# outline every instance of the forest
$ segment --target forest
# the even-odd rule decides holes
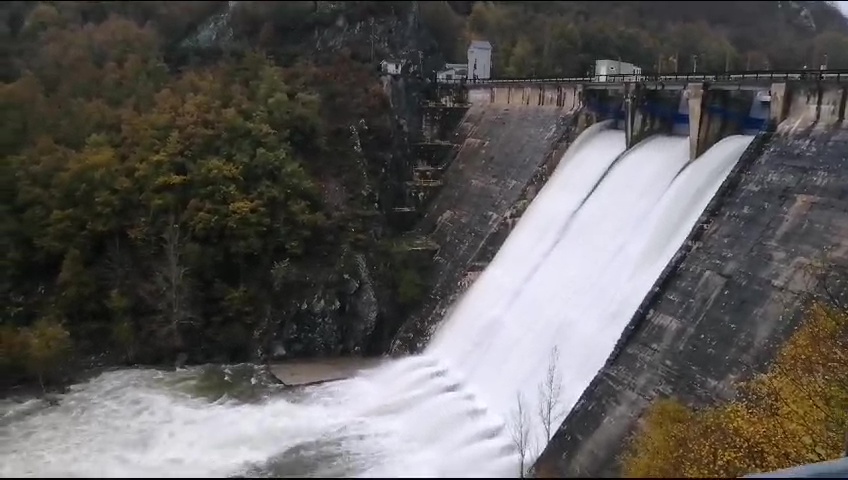
[[[507,77],[540,76],[581,76],[591,71],[594,60],[601,58],[619,59],[641,66],[645,72],[673,72],[818,68],[825,64],[829,68],[848,68],[848,21],[832,6],[824,2],[756,2],[695,1],[685,2],[622,1],[506,2],[459,2],[469,10],[465,39],[455,46],[454,58],[462,59],[466,41],[471,38],[487,39],[493,44],[494,75]]]
[[[366,281],[356,278],[364,258],[378,297],[380,318],[399,322],[427,292],[426,271],[404,251],[387,214],[402,193],[399,166],[406,161],[397,119],[376,71],[379,59],[394,54],[463,61],[468,40],[484,37],[494,44],[495,75],[580,75],[599,57],[618,58],[662,70],[698,69],[799,68],[827,61],[830,68],[848,68],[848,24],[826,2],[332,2],[113,1],[9,2],[0,5],[0,264],[0,369],[4,382],[58,381],[83,358],[109,364],[166,363],[183,353],[193,362],[251,361],[267,354],[271,340],[282,329],[292,356],[361,352],[366,342],[349,326],[328,325],[323,310],[353,311],[359,308],[346,299]],[[204,49],[185,46],[212,17],[225,14],[232,35],[228,43]],[[315,40],[339,32],[339,38],[384,20],[386,38],[332,42],[320,50]],[[408,23],[418,28],[416,36],[400,31]]]
[[[293,307],[311,298],[317,284],[338,281],[352,252],[365,252],[386,264],[382,277],[393,298],[393,279],[405,272],[373,225],[378,208],[372,191],[381,187],[381,166],[355,149],[350,127],[363,119],[368,121],[356,137],[363,150],[378,151],[390,144],[388,102],[370,68],[340,55],[329,66],[304,63],[283,69],[258,50],[228,53],[210,64],[178,69],[164,61],[169,47],[208,12],[193,2],[177,2],[188,11],[182,24],[175,24],[171,2],[45,2],[28,11],[17,27],[5,76],[15,79],[0,86],[0,164],[2,183],[2,297],[0,340],[3,380],[38,378],[47,382],[64,374],[69,358],[107,354],[110,363],[168,362],[187,351],[193,361],[242,361],[255,358],[280,318],[293,316]],[[161,21],[137,20],[150,7]]]

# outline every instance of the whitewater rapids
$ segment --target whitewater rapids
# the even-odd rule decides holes
[[[597,125],[584,132],[563,158],[553,176],[528,209],[491,264],[447,316],[423,355],[399,360],[352,379],[290,393],[268,382],[251,366],[199,367],[173,372],[139,369],[110,372],[74,387],[53,405],[40,400],[0,403],[0,474],[4,477],[90,477],[352,476],[369,477],[518,476],[518,458],[509,431],[518,392],[529,406],[534,447],[530,451],[530,464],[545,443],[535,408],[553,349],[559,351],[559,403],[564,414],[570,410],[607,358],[629,320],[753,137],[735,136],[722,140],[694,162],[688,162],[688,138],[656,135],[625,154],[624,133]]]

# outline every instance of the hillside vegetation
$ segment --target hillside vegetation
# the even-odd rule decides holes
[[[0,365],[4,381],[58,375],[71,356],[108,354],[111,362],[166,362],[185,352],[192,361],[241,361],[255,358],[284,325],[283,347],[297,355],[332,353],[363,346],[357,332],[339,330],[322,312],[353,310],[347,297],[362,281],[357,255],[365,255],[391,303],[410,274],[380,227],[385,224],[379,194],[390,180],[383,173],[391,141],[389,104],[371,68],[341,55],[325,66],[302,62],[287,68],[278,67],[258,50],[235,52],[196,68],[166,64],[165,53],[213,9],[202,2],[45,2],[18,13],[11,25],[4,75],[8,80],[0,88],[0,178],[2,242],[0,289]]]
[[[770,471],[838,458],[844,454],[848,440],[848,310],[842,303],[817,301],[807,310],[805,322],[783,347],[767,372],[740,385],[738,399],[709,408],[691,409],[678,399],[661,399],[653,404],[643,419],[643,427],[635,437],[623,462],[623,475],[629,477],[655,477],[671,478],[688,477],[737,478],[750,473]]]
[[[845,20],[824,2],[327,2],[125,1],[7,2],[0,5],[0,297],[0,371],[4,382],[55,377],[76,358],[101,356],[106,363],[169,362],[183,352],[194,362],[254,360],[275,349],[294,356],[381,350],[366,338],[382,320],[386,339],[427,291],[426,269],[400,247],[387,213],[403,198],[404,168],[409,169],[404,128],[376,74],[379,60],[391,56],[405,57],[429,73],[444,60],[464,61],[468,39],[485,38],[494,43],[496,75],[581,75],[597,57],[618,58],[668,70],[672,56],[680,70],[689,69],[691,55],[699,55],[698,68],[793,67],[818,63],[826,52],[830,67],[848,67]],[[199,40],[215,21],[226,35],[216,40]]]
[[[495,76],[559,75],[584,75],[598,58],[620,59],[642,66],[645,71],[692,71],[696,62],[698,71],[714,71],[774,68],[799,69],[805,67],[818,68],[826,59],[829,68],[848,68],[848,23],[836,8],[824,2],[696,1],[679,2],[625,1],[503,1],[499,2],[450,2],[456,10],[468,14],[451,56],[457,60],[463,59],[466,41],[472,38],[487,39],[493,44]]]

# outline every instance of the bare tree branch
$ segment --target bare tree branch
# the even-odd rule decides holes
[[[158,284],[162,302],[161,312],[165,330],[170,335],[175,346],[180,349],[183,343],[180,331],[180,327],[192,321],[191,309],[189,304],[190,288],[188,276],[188,270],[182,257],[185,246],[186,240],[173,213],[162,235],[162,251],[163,259],[156,272],[156,283]]]
[[[525,478],[527,469],[526,464],[527,455],[530,449],[530,424],[528,412],[525,407],[522,393],[517,393],[517,403],[516,408],[513,412],[513,418],[510,427],[512,439],[519,455],[519,470],[520,478]]]
[[[561,376],[558,370],[559,356],[558,348],[555,346],[551,351],[549,363],[545,379],[539,386],[539,395],[538,414],[543,426],[545,436],[544,441],[546,444],[550,440],[553,432],[564,415],[562,410],[560,397],[562,388],[562,381]]]

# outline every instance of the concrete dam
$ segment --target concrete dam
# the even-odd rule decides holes
[[[719,190],[689,236],[632,317],[617,346],[569,414],[536,465],[539,476],[616,476],[619,456],[649,403],[659,396],[673,395],[692,405],[702,405],[733,397],[735,382],[765,368],[779,346],[799,324],[803,297],[812,286],[807,268],[816,262],[844,266],[848,261],[848,124],[845,119],[846,95],[845,85],[795,85],[773,87],[771,113],[777,131],[760,133]]]
[[[657,396],[676,395],[695,405],[733,396],[733,382],[762,367],[799,320],[796,298],[808,288],[804,267],[818,259],[845,264],[848,256],[848,133],[845,86],[835,82],[706,83],[581,84],[555,83],[488,85],[453,92],[424,109],[423,130],[411,190],[422,214],[412,233],[427,239],[420,254],[433,256],[438,281],[429,298],[394,337],[393,350],[410,356],[382,361],[379,366],[349,379],[286,390],[266,381],[257,365],[201,366],[171,371],[128,369],[108,372],[72,387],[55,406],[36,399],[5,407],[0,439],[0,476],[385,477],[515,477],[531,468],[537,476],[596,476],[617,474],[617,459],[646,406]],[[547,423],[536,413],[546,398],[555,400],[562,412]],[[543,389],[552,365],[561,386]],[[523,434],[525,448],[516,448],[515,433]],[[216,395],[220,384],[238,387]]]
[[[445,265],[427,306],[406,325],[407,338],[419,338],[408,350],[417,351],[437,331],[426,351],[463,375],[485,404],[510,423],[518,391],[534,406],[534,388],[543,378],[550,349],[557,346],[559,367],[566,379],[561,400],[570,414],[550,441],[538,437],[536,474],[560,476],[616,475],[618,457],[645,407],[658,395],[675,394],[696,405],[732,396],[734,382],[764,367],[776,348],[798,324],[799,296],[806,291],[804,268],[817,260],[845,262],[848,243],[844,172],[848,148],[845,129],[846,89],[840,84],[792,82],[752,86],[689,84],[667,89],[623,84],[619,90],[572,85],[530,85],[484,86],[469,91],[472,107],[457,133],[467,138],[451,168],[463,175],[453,190],[446,185],[420,228],[437,232],[445,242],[436,259]],[[514,172],[505,197],[498,196],[496,181],[482,188],[472,163],[494,160]],[[517,158],[500,148],[487,155],[468,148],[507,137],[542,141],[533,149],[519,146]],[[529,182],[540,165],[547,165],[546,179],[559,163],[554,177],[573,175],[576,183],[548,184],[530,207],[517,198],[532,200],[541,185]],[[498,112],[483,132],[473,128],[487,112]],[[440,222],[454,210],[463,211],[458,223]],[[549,224],[557,213],[539,214],[546,209],[560,210],[558,227]],[[586,329],[571,311],[596,324]],[[557,248],[570,244],[571,254],[556,255]],[[535,436],[543,428],[530,418]],[[521,284],[533,285],[534,294],[526,293]],[[631,196],[612,193],[632,189]],[[613,305],[592,307],[591,301]],[[547,191],[562,188],[560,196]]]

